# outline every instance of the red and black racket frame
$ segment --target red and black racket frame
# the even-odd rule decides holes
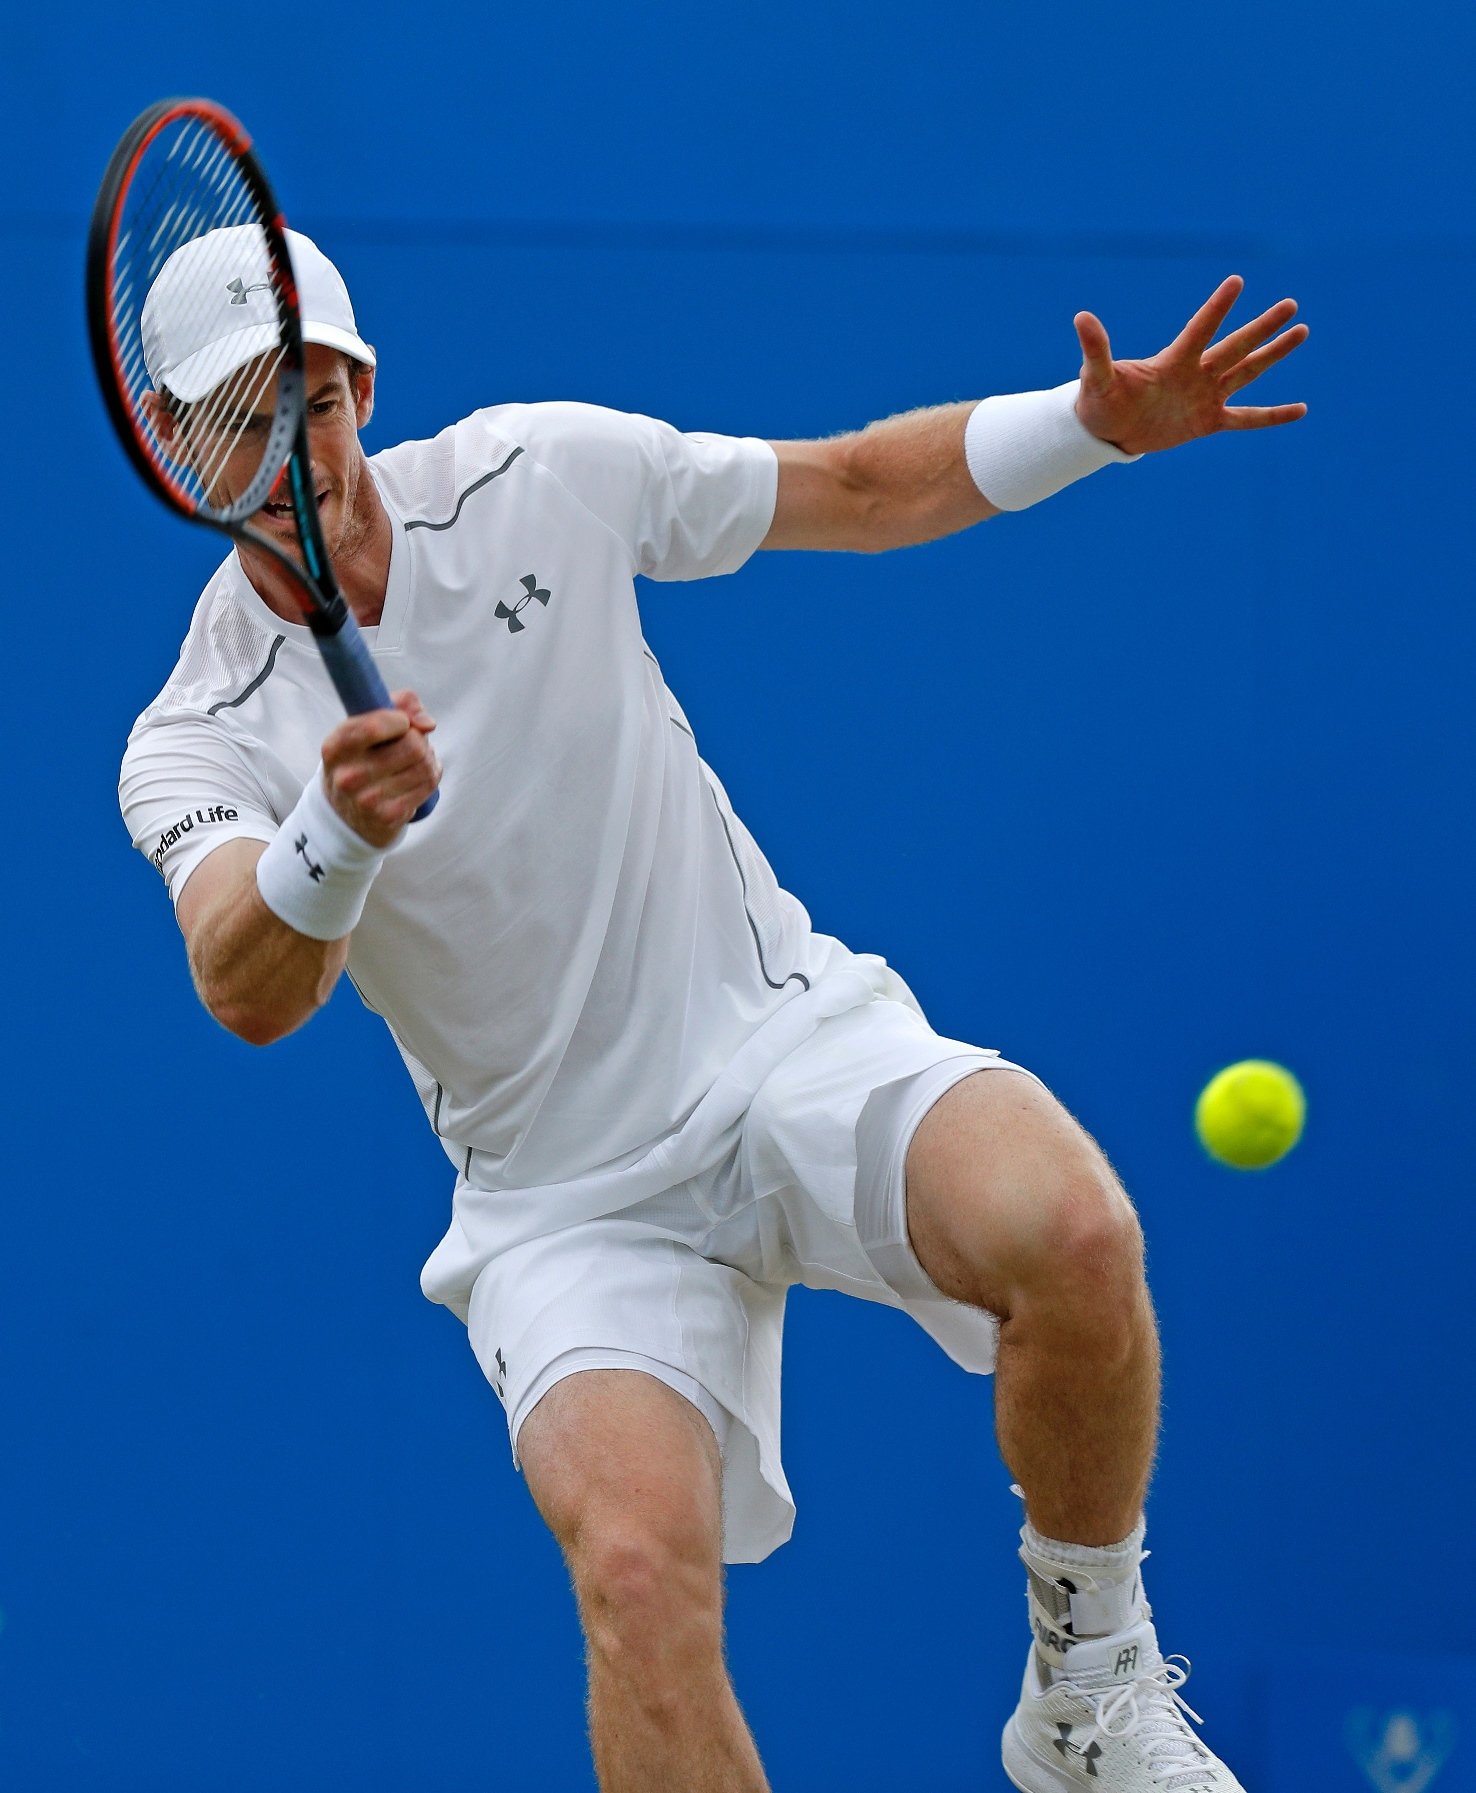
[[[119,439],[147,487],[178,516],[225,532],[275,557],[301,591],[304,614],[344,708],[351,715],[390,707],[390,697],[336,580],[323,538],[312,482],[305,399],[305,358],[295,282],[281,211],[245,129],[229,111],[212,100],[196,97],[163,100],[148,108],[127,128],[108,165],[94,207],[87,246],[86,299],[91,351],[104,402]],[[254,202],[269,261],[281,350],[275,408],[260,472],[236,503],[218,511],[190,494],[140,427],[131,404],[114,301],[114,273],[119,230],[132,184],[150,146],[173,122],[194,121],[209,130],[225,145]],[[285,467],[303,561],[301,567],[277,544],[247,525],[277,486]],[[436,805],[434,792],[414,817],[417,821]]]

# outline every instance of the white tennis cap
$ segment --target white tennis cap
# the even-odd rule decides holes
[[[246,225],[213,230],[181,246],[165,261],[144,302],[140,323],[145,364],[155,387],[166,387],[182,403],[194,403],[246,364],[277,346],[278,332],[264,239],[259,226]],[[334,348],[373,367],[376,353],[358,334],[346,285],[335,266],[309,238],[289,229],[285,233],[297,288],[304,341]]]

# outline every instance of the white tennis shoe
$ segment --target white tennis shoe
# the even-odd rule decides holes
[[[1023,1793],[1246,1793],[1238,1779],[1199,1740],[1187,1720],[1201,1721],[1178,1693],[1190,1670],[1184,1658],[1164,1659],[1159,1650],[1153,1625],[1145,1621],[1110,1638],[1085,1640],[1070,1646],[1062,1678],[1047,1686],[1037,1650],[1031,1649],[1020,1702],[1003,1733],[1002,1758],[1007,1777]]]

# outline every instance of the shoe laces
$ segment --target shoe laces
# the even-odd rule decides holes
[[[1202,1784],[1204,1771],[1211,1758],[1184,1722],[1186,1717],[1198,1725],[1204,1721],[1178,1693],[1192,1669],[1189,1660],[1181,1655],[1161,1659],[1156,1670],[1114,1689],[1099,1689],[1070,1680],[1068,1672],[1067,1684],[1094,1704],[1095,1726],[1106,1739],[1119,1740],[1136,1737],[1142,1745],[1144,1765],[1168,1793]]]

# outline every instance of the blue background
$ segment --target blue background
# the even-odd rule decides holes
[[[1220,438],[1097,477],[1039,509],[935,546],[879,558],[763,556],[731,582],[643,591],[650,639],[739,809],[818,925],[899,965],[942,1030],[998,1046],[1037,1069],[1106,1144],[1144,1213],[1169,1365],[1150,1583],[1165,1645],[1195,1658],[1189,1695],[1250,1788],[1320,1785],[1315,1756],[1272,1776],[1299,1651],[1423,1649],[1443,1555],[1476,1470],[1469,1426],[1472,645],[1472,25],[1446,6],[1241,8],[819,4],[375,8],[323,0],[308,13],[226,16],[161,0],[142,32],[112,8],[58,5],[13,15],[0,68],[11,422],[0,447],[8,499],[9,1147],[0,1241],[0,1784],[45,1793],[244,1793],[264,1788],[586,1790],[579,1643],[560,1564],[509,1464],[501,1415],[454,1320],[419,1297],[417,1270],[446,1223],[450,1177],[389,1043],[345,989],[308,1031],[263,1054],[226,1037],[196,1005],[168,902],[121,832],[113,790],[125,730],[164,678],[216,546],[145,500],[101,417],[80,321],[84,219],[115,137],[158,94],[200,90],[229,102],[254,129],[289,213],[340,261],[383,367],[370,447],[434,430],[482,402],[570,396],[766,437],[829,433],[910,406],[1070,379],[1075,309],[1096,309],[1122,355],[1157,350],[1226,272],[1247,277],[1244,313],[1293,293],[1314,335],[1263,396],[1308,400],[1309,419],[1285,432]],[[989,1397],[895,1315],[800,1291],[789,1306],[785,1452],[802,1511],[792,1546],[732,1578],[731,1658],[777,1790],[991,1789],[1025,1648],[1015,1505],[991,1441]],[[1218,1065],[1250,1054],[1289,1062],[1311,1097],[1307,1140],[1281,1168],[1240,1177],[1204,1160],[1189,1128],[1193,1095]],[[1469,1735],[1437,1785],[1473,1785]],[[1371,1672],[1349,1705],[1394,1704]]]

